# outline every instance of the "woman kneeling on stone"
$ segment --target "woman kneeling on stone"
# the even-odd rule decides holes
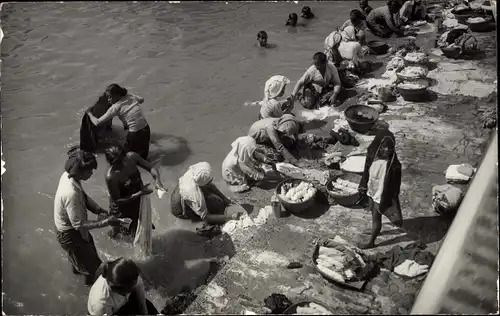
[[[225,159],[222,165],[222,176],[228,185],[231,191],[239,193],[249,190],[252,184],[252,183],[264,180],[266,174],[258,166],[260,162],[254,156],[257,150],[257,145],[255,140],[251,137],[247,136],[243,136],[236,139],[232,144],[232,149]]]
[[[116,259],[116,260],[102,264],[98,271],[100,275],[91,288],[89,295],[87,308],[90,315],[94,316],[109,315],[157,315],[158,311],[150,301],[145,296],[144,284],[140,275],[140,271],[136,264],[131,260],[121,258]]]
[[[232,216],[224,216],[225,208],[233,202],[223,194],[212,182],[213,180],[212,169],[209,163],[205,162],[200,162],[189,167],[185,174],[179,179],[178,184],[174,189],[171,196],[171,210],[173,215],[182,219],[203,220],[208,224],[221,224],[233,219],[238,219],[240,214],[235,214]]]
[[[395,136],[388,130],[381,130],[376,135],[368,149],[363,175],[359,185],[360,194],[363,196],[367,195],[369,199],[369,208],[372,214],[372,230],[370,240],[365,244],[360,244],[358,248],[366,249],[375,247],[375,239],[380,235],[382,224],[382,215],[386,216],[392,223],[398,227],[402,227],[403,220],[399,198],[401,181],[401,165],[398,159],[395,149]]]
[[[293,98],[299,98],[299,99],[305,109],[315,109],[327,105],[333,106],[337,104],[342,88],[339,74],[336,67],[332,63],[328,63],[326,54],[319,52],[313,56],[313,65],[309,67],[303,75],[298,81],[295,86],[292,93]]]

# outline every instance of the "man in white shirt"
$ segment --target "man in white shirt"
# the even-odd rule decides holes
[[[95,273],[101,263],[92,236],[88,231],[92,229],[105,227],[109,225],[119,225],[120,222],[114,217],[108,217],[108,212],[103,209],[88,196],[84,192],[80,182],[88,180],[97,166],[97,162],[93,154],[83,151],[78,148],[74,148],[68,152],[69,157],[65,165],[65,171],[61,177],[54,200],[54,221],[56,229],[57,239],[62,248],[66,251],[74,273],[85,275],[85,284],[90,286],[93,282]],[[87,211],[88,210],[97,215],[102,219],[96,221],[88,220]]]

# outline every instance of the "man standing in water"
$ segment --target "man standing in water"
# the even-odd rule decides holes
[[[97,168],[97,162],[93,154],[83,151],[76,147],[72,149],[68,152],[68,159],[65,165],[65,171],[61,177],[54,200],[54,221],[56,228],[57,239],[62,248],[66,251],[74,273],[85,275],[85,285],[92,285],[95,277],[95,272],[102,263],[97,252],[92,236],[88,231],[92,229],[105,227],[109,225],[119,225],[120,223],[118,219],[112,216],[108,218],[108,212],[103,209],[95,202],[91,198],[85,194],[81,185],[81,181],[86,181],[92,176],[93,170]],[[88,210],[97,215],[102,219],[95,221],[88,220],[87,211]]]

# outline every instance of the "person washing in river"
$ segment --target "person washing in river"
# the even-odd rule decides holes
[[[103,228],[110,225],[120,225],[118,219],[113,216],[109,216],[108,212],[102,208],[85,193],[80,183],[89,179],[93,175],[93,170],[97,168],[97,162],[93,154],[83,151],[78,148],[72,148],[68,153],[68,158],[65,164],[65,171],[60,178],[54,201],[54,221],[56,229],[57,240],[63,249],[67,254],[72,267],[73,273],[85,275],[85,285],[91,285],[95,278],[95,273],[101,263],[90,230],[99,228]],[[89,220],[87,210],[98,215],[99,220]]]
[[[89,315],[95,316],[114,315],[158,315],[158,311],[150,301],[146,298],[143,280],[140,274],[140,270],[135,263],[131,260],[121,257],[115,260],[103,263],[99,268],[99,276],[96,281],[92,286],[88,298],[87,307]]]
[[[105,124],[116,116],[121,120],[127,132],[127,150],[138,153],[143,159],[147,159],[149,152],[149,145],[151,133],[150,128],[140,106],[145,101],[142,97],[129,93],[127,89],[123,88],[117,84],[112,84],[107,87],[106,92],[109,101],[112,105],[102,117],[96,118],[89,110],[87,113],[90,119],[95,126],[99,126]]]
[[[298,98],[305,109],[315,109],[327,105],[334,106],[338,104],[342,86],[337,68],[332,63],[328,63],[327,57],[323,52],[319,52],[313,55],[313,65],[309,67],[296,84],[291,95],[294,100]],[[336,35],[335,40],[338,40]],[[336,42],[332,44],[335,46]]]
[[[110,197],[110,209],[112,214],[120,218],[130,218],[132,221],[128,229],[122,229],[122,234],[134,237],[137,229],[141,206],[141,196],[153,193],[153,189],[143,184],[138,166],[142,168],[150,173],[154,180],[154,188],[167,191],[163,187],[160,178],[159,171],[149,162],[136,153],[131,151],[127,152],[121,147],[114,145],[105,150],[105,156],[107,161],[110,166],[106,174],[106,182]],[[116,237],[120,231],[118,227],[114,227],[109,233],[112,238]]]
[[[293,107],[294,103],[291,98],[283,99],[278,99],[283,96],[286,90],[286,86],[290,83],[289,79],[283,76],[279,75],[275,75],[268,79],[265,84],[264,95],[264,99],[260,102],[261,106],[259,117],[259,120],[265,118],[279,118],[285,114],[291,114]]]
[[[171,210],[173,215],[181,219],[202,220],[211,225],[223,224],[230,220],[237,220],[241,214],[238,213],[231,216],[224,215],[226,207],[233,203],[213,184],[213,179],[212,168],[208,162],[200,162],[189,167],[189,168],[179,180],[171,195]]]
[[[399,198],[401,182],[401,165],[398,159],[395,149],[395,136],[388,130],[380,130],[376,135],[371,144],[369,145],[363,174],[359,186],[360,195],[368,197],[369,206],[372,216],[372,231],[369,241],[366,243],[359,244],[359,248],[366,249],[375,247],[375,240],[380,235],[382,224],[382,215],[386,216],[395,226],[402,227],[403,221],[400,202]]]
[[[366,18],[366,23],[369,30],[376,36],[384,38],[388,38],[394,34],[398,36],[404,36],[404,30],[397,26],[394,17],[399,11],[401,8],[401,4],[396,0],[389,0],[386,5],[375,9],[370,12]]]
[[[233,147],[222,163],[222,177],[226,182],[231,191],[239,193],[249,190],[254,182],[264,180],[265,175],[264,171],[259,168],[259,162],[254,157],[257,147],[256,141],[250,135],[237,138],[231,145]]]
[[[297,137],[300,129],[300,124],[292,114],[286,114],[279,118],[270,118],[262,119],[254,123],[250,128],[248,135],[254,139],[258,145],[272,145],[276,151],[282,155],[287,162],[297,165],[299,164],[298,160],[291,154],[288,148],[296,148]]]

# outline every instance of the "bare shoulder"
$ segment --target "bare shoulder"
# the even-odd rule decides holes
[[[125,157],[127,160],[127,162],[136,163],[138,162],[140,156],[136,152],[128,151]]]

